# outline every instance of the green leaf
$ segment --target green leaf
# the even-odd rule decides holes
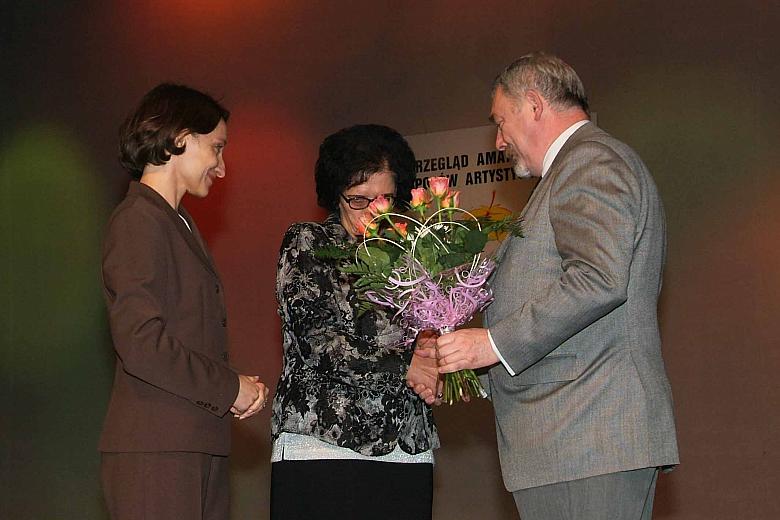
[[[456,227],[452,232],[452,238],[451,243],[458,244],[464,244],[469,230],[461,227]]]
[[[403,251],[401,248],[394,246],[387,248],[386,253],[388,254],[391,264],[394,266]]]
[[[472,228],[466,235],[464,244],[466,251],[474,255],[482,252],[487,242],[487,234],[481,231]]]
[[[314,251],[315,258],[323,259],[340,260],[350,258],[354,253],[354,247],[343,247],[335,245],[328,245]]]
[[[443,255],[439,260],[442,265],[444,269],[449,269],[461,265],[470,261],[473,257],[473,255],[467,253],[459,252],[454,252]]]
[[[367,248],[363,247],[359,248],[358,253],[359,259],[369,266],[372,270],[380,270],[385,267],[391,265],[391,259],[387,252],[377,247],[369,246]]]

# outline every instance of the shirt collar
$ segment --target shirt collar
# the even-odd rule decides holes
[[[586,119],[574,123],[558,136],[548,149],[543,160],[542,177],[544,177],[561,149],[569,138],[573,134],[581,127],[590,121]]]
[[[338,239],[345,242],[355,242],[357,239],[349,234],[343,226],[341,222],[341,218],[338,209],[328,215],[323,222],[324,225],[330,229],[333,236]]]

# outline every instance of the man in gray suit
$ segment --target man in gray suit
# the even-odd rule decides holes
[[[485,329],[463,329],[438,338],[440,373],[491,366],[485,381],[494,406],[500,459],[505,486],[512,492],[522,519],[650,519],[658,470],[679,463],[670,389],[661,355],[657,310],[666,248],[664,211],[654,181],[635,151],[589,122],[587,99],[581,81],[573,69],[557,57],[537,52],[514,61],[494,82],[491,118],[497,126],[496,148],[510,152],[520,166],[541,178],[523,212],[524,238],[509,238],[498,252],[499,265],[492,279],[495,300],[485,313]]]

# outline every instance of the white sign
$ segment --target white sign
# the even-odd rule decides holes
[[[406,138],[414,152],[417,159],[417,176],[416,187],[427,186],[429,177],[446,176],[450,178],[450,188],[461,191],[460,206],[479,215],[494,214],[502,216],[508,213],[519,213],[527,201],[536,179],[524,179],[515,174],[511,163],[503,152],[495,149],[495,126],[488,125],[479,127],[407,136]]]

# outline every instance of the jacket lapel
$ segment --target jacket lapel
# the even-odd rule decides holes
[[[204,264],[213,274],[217,275],[215,263],[193,219],[183,206],[179,206],[179,212],[183,218],[185,218],[191,229],[191,231],[184,226],[181,218],[177,217],[180,232],[184,237],[190,247],[199,257]]]
[[[601,131],[594,123],[589,123],[584,125],[571,135],[554,159],[546,175],[538,180],[531,193],[528,200],[520,214],[519,218],[523,220],[528,210],[535,202],[539,194],[543,192],[543,185],[548,184],[555,175],[562,159],[575,144],[596,133]],[[515,237],[508,237],[501,245],[497,251],[496,256],[497,263],[501,261],[512,241]]]
[[[184,208],[180,206],[179,213],[171,207],[165,199],[153,189],[139,182],[131,182],[129,192],[134,193],[146,199],[161,210],[170,220],[188,246],[208,270],[216,276],[218,276],[215,265],[195,224],[188,212]],[[182,216],[187,222],[187,224],[182,220]],[[186,227],[189,223],[190,228]]]
[[[519,220],[523,220],[528,209],[535,199],[536,194],[539,192],[539,185],[543,182],[544,178],[537,178],[536,183],[532,189],[527,202],[524,206],[519,216]],[[496,253],[495,260],[499,263],[505,254],[512,241],[517,238],[509,235],[502,243]]]
[[[577,144],[597,133],[603,132],[595,125],[591,121],[578,129],[570,136],[552,162],[545,178],[553,177],[557,172],[563,157]]]

